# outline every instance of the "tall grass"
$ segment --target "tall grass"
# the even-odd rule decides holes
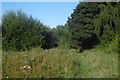
[[[82,52],[84,53],[78,56],[78,57],[81,64],[80,68],[82,77],[89,78],[117,78],[118,76],[118,54],[116,53],[106,53],[106,52],[105,50],[97,49],[91,49],[93,50]]]
[[[0,48],[0,79],[2,79],[2,50]]]
[[[56,48],[47,50],[43,50],[38,48],[34,48],[29,51],[19,52],[15,52],[11,51],[7,52],[3,52],[3,77],[6,78],[25,78],[23,77],[32,78],[109,78],[118,77],[118,55],[116,54],[111,53],[109,54],[103,49],[98,48],[90,50],[87,50],[82,53],[77,53],[76,50],[72,49],[67,50],[63,49]]]
[[[22,78],[26,76],[26,77],[33,78],[33,77],[36,78],[36,77],[39,78],[46,77],[46,78],[63,77],[67,78],[70,77],[75,77],[76,72],[77,74],[76,68],[74,64],[75,60],[74,58],[75,50],[69,50],[71,51],[57,49],[45,50],[40,50],[37,48],[31,50],[30,51],[20,52],[4,52],[3,55],[3,68],[4,74],[3,72],[3,77],[16,78]],[[28,69],[27,67],[29,66],[30,68]],[[26,68],[23,68],[24,67]]]

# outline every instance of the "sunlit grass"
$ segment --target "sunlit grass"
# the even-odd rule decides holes
[[[2,45],[1,34],[0,35],[0,79],[2,79]]]
[[[74,77],[81,78],[105,78],[118,77],[118,55],[115,53],[106,53],[104,50],[98,49],[87,50],[82,53],[77,53],[76,50],[72,49],[67,50],[63,49],[60,49],[56,48],[48,50],[43,50],[38,48],[34,48],[29,51],[19,52],[15,52],[11,51],[7,52],[3,52],[3,77],[6,78],[6,77],[11,78],[21,78],[25,77],[32,78],[76,78]]]
[[[73,56],[74,56],[75,52],[75,50],[70,50],[70,54],[69,51],[65,50],[56,49],[46,50],[32,49],[31,51],[19,52],[9,52],[3,53],[3,68],[4,74],[3,72],[3,77],[7,77],[12,78],[10,77],[18,78],[16,77],[21,78],[25,76],[30,77],[28,78],[35,77],[39,78],[44,77],[50,78],[55,77],[74,77],[75,72],[76,74],[74,64],[75,60]],[[26,66],[26,67],[26,68],[21,68],[23,67],[25,66]],[[27,68],[29,66],[31,67],[29,69]],[[73,72],[74,70],[74,74]]]
[[[113,78],[113,77],[115,78],[116,77],[117,79],[118,75],[118,55],[119,54],[115,53],[110,52],[112,53],[107,53],[103,50],[99,49],[91,49],[93,50],[83,52],[83,54],[80,54],[78,57],[81,64],[81,66],[80,66],[82,71],[81,72],[81,73],[83,77],[92,78]]]

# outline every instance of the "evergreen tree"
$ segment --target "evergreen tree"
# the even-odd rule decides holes
[[[72,13],[70,18],[68,18],[68,24],[71,34],[71,40],[73,44],[72,43],[72,47],[81,47],[81,49],[84,49],[93,47],[93,44],[94,46],[97,42],[98,44],[98,41],[95,34],[94,33],[95,25],[94,27],[93,21],[96,17],[97,19],[97,14],[99,14],[99,10],[100,12],[98,4],[93,2],[94,3],[83,2],[81,4],[80,2],[76,8],[73,13]]]

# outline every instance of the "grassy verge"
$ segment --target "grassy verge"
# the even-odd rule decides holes
[[[25,77],[32,78],[43,78],[41,77],[50,78],[71,78],[92,78],[110,78],[117,77],[118,75],[118,56],[116,53],[110,52],[112,53],[107,53],[107,52],[103,50],[98,48],[90,50],[85,51],[82,53],[77,53],[76,50],[72,49],[68,50],[60,49],[56,48],[48,50],[44,50],[37,48],[35,48],[29,51],[19,52],[3,52],[3,77],[6,78],[6,77],[13,78],[21,78]]]

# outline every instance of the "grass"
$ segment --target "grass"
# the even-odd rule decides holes
[[[107,53],[99,49],[93,49],[89,51],[86,51],[82,54],[78,56],[78,60],[79,60],[81,64],[80,69],[81,69],[81,73],[82,77],[89,78],[113,78],[118,77],[118,55],[115,53]]]
[[[2,51],[0,47],[0,80],[2,77]]]
[[[2,66],[3,72],[3,78],[22,78],[26,77],[31,78],[113,78],[118,77],[118,54],[111,52],[109,53],[102,49],[98,48],[84,51],[83,53],[77,53],[75,49],[66,49],[68,50],[63,49],[55,48],[47,50],[43,50],[38,48],[34,48],[29,51],[19,52],[15,52],[11,51],[7,52],[3,52],[3,56],[2,60],[3,68]]]

